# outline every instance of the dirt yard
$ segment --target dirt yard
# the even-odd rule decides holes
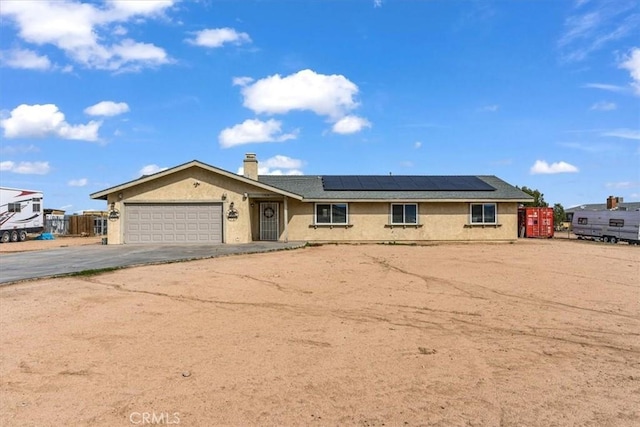
[[[102,236],[80,237],[74,237],[59,236],[52,240],[36,240],[33,238],[28,239],[27,241],[10,243],[0,244],[0,254],[5,253],[10,253],[50,249],[58,247],[88,245],[97,245],[102,243]]]
[[[330,245],[296,250],[127,269],[94,276],[33,281],[0,288],[0,426],[127,426],[156,424],[194,426],[234,425],[487,426],[640,426],[640,247],[553,239],[543,241],[525,240],[512,244],[449,244],[428,246],[376,245]]]

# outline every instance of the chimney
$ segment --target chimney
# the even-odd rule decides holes
[[[618,201],[618,197],[610,196],[607,199],[607,209],[609,210],[616,209],[617,207]]]
[[[247,178],[252,179],[258,181],[258,161],[256,157],[256,154],[252,153],[246,153],[245,158],[243,162],[243,175]]]

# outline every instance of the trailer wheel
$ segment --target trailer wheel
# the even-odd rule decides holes
[[[11,242],[17,242],[19,238],[18,233],[18,232],[14,230],[14,231],[11,232],[10,238]]]
[[[27,237],[27,235],[26,231],[20,231],[19,236],[19,241],[22,242],[26,241]]]
[[[617,238],[615,236],[611,236],[613,237],[610,237],[610,243],[612,244],[616,244],[617,242]]]
[[[4,243],[8,243],[10,240],[10,233],[7,231],[4,231],[0,237],[0,242]]]
[[[609,237],[607,236],[603,236],[602,240],[603,240],[604,243],[609,243]]]

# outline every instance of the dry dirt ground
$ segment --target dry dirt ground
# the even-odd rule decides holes
[[[552,239],[543,241],[523,240],[513,244],[448,244],[427,246],[375,245],[328,245],[297,250],[125,269],[94,276],[38,280],[0,288],[0,426],[123,426],[159,424],[193,426],[235,425],[488,426],[640,426],[640,247]]]
[[[101,244],[102,240],[101,236],[81,237],[71,237],[59,236],[52,240],[36,240],[31,238],[23,242],[0,244],[0,253],[10,253],[39,250],[50,249],[58,247]]]

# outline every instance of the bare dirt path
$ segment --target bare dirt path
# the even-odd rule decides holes
[[[0,244],[0,254],[5,253],[10,253],[42,250],[68,246],[98,245],[102,243],[102,236],[80,237],[71,237],[61,236],[51,240],[38,240],[32,239],[22,242],[6,243]]]
[[[640,251],[637,247],[559,240],[530,241],[507,244],[453,244],[426,246],[332,245],[296,250],[127,269],[96,276],[35,281],[0,288],[0,424],[4,426],[43,425],[142,425],[143,418],[179,425],[494,425],[554,426],[559,425],[632,426],[640,424]]]

